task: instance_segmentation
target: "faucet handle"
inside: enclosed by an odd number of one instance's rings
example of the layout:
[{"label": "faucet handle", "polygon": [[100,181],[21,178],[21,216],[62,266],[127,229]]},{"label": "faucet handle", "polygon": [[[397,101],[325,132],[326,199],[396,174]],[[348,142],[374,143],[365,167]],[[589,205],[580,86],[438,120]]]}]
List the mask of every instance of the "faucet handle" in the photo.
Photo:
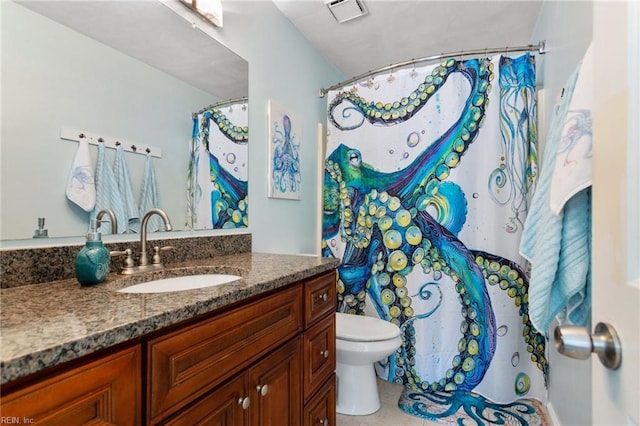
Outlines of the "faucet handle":
[{"label": "faucet handle", "polygon": [[128,248],[123,251],[111,251],[110,254],[112,257],[126,255],[126,257],[124,261],[124,268],[130,268],[134,267],[134,261],[132,255],[132,250]]},{"label": "faucet handle", "polygon": [[176,248],[173,246],[166,246],[162,247],[156,246],[154,248],[154,253],[152,259],[152,264],[156,265],[160,265],[161,264],[160,251],[166,251],[173,250]]}]

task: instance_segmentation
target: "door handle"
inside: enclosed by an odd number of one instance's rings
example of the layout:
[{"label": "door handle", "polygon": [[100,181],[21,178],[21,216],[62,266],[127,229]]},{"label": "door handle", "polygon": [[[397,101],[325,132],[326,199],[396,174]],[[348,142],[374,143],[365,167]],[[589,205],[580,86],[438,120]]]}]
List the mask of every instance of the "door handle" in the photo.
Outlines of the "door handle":
[{"label": "door handle", "polygon": [[593,334],[590,334],[586,328],[571,325],[557,326],[554,331],[554,338],[556,348],[560,354],[573,358],[583,360],[589,358],[592,352],[597,354],[602,364],[607,368],[615,370],[620,367],[622,360],[622,350],[619,338],[615,330],[610,324],[599,322],[595,328]]}]

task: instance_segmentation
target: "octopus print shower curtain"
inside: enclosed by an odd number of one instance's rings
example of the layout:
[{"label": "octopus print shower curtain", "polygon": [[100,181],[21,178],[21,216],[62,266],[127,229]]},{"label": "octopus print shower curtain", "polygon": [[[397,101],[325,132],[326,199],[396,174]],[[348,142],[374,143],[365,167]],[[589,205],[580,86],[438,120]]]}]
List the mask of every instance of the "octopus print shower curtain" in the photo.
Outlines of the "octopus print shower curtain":
[{"label": "octopus print shower curtain", "polygon": [[186,225],[188,229],[214,229],[248,227],[248,171],[247,167],[248,149],[248,114],[247,101],[210,108],[194,116],[187,184],[187,194],[188,212]]},{"label": "octopus print shower curtain", "polygon": [[328,94],[328,140],[324,180],[323,255],[341,259],[338,284],[338,311],[377,316],[400,326],[403,345],[390,357],[376,366],[379,376],[423,393],[453,392],[457,395],[478,394],[497,403],[508,403],[522,397],[545,400],[547,366],[544,337],[531,324],[527,313],[528,287],[524,259],[518,255],[520,237],[536,175],[536,115],[534,58],[528,54],[515,58],[497,57],[460,61],[453,59],[422,68],[406,69],[367,80]]}]

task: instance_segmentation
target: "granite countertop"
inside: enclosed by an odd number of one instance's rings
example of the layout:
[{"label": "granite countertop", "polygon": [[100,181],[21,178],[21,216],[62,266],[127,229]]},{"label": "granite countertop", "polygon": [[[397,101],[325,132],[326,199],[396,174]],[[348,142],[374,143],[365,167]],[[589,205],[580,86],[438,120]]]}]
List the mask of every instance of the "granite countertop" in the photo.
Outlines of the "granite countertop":
[{"label": "granite countertop", "polygon": [[[252,253],[243,253],[209,259],[167,265],[167,271],[127,277],[111,273],[105,283],[84,288],[74,279],[0,290],[0,363],[2,384],[47,368],[138,337],[267,291],[278,288],[337,267],[339,260],[319,257]],[[229,273],[242,276],[240,280],[216,287],[167,293],[143,294],[118,293],[117,289],[140,282],[166,277],[193,274],[194,268],[199,273]]]}]

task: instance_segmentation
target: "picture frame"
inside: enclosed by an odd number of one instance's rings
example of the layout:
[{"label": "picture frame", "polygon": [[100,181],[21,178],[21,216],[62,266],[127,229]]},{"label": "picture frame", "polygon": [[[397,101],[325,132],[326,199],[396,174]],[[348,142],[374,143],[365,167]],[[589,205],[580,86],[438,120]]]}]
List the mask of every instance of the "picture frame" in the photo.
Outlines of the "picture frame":
[{"label": "picture frame", "polygon": [[301,122],[294,113],[269,99],[268,106],[268,164],[267,171],[268,197],[295,200],[301,200],[301,157],[300,153],[302,128]]}]

